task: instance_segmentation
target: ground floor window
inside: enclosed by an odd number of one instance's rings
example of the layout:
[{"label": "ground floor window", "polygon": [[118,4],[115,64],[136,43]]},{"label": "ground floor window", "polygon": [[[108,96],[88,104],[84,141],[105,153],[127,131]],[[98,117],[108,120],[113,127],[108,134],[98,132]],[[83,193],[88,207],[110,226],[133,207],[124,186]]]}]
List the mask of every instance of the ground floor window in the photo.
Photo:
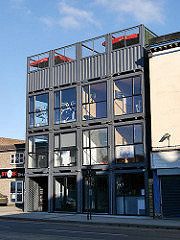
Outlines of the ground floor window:
[{"label": "ground floor window", "polygon": [[23,203],[23,181],[12,181],[11,183],[10,192],[11,198],[11,202],[19,203]]},{"label": "ground floor window", "polygon": [[91,181],[87,175],[84,179],[84,211],[86,211],[90,209],[90,206],[93,212],[97,212],[108,213],[108,207],[109,203],[108,198],[108,178],[107,174],[106,176],[102,175],[104,176],[95,176],[91,177]]},{"label": "ground floor window", "polygon": [[64,176],[63,177],[59,177],[55,179],[55,192],[54,207],[55,211],[76,211],[77,205],[77,199],[76,180],[76,176],[67,176],[69,177]]},{"label": "ground floor window", "polygon": [[116,176],[116,212],[117,214],[128,215],[145,215],[145,192],[144,175],[142,174],[122,174]]}]

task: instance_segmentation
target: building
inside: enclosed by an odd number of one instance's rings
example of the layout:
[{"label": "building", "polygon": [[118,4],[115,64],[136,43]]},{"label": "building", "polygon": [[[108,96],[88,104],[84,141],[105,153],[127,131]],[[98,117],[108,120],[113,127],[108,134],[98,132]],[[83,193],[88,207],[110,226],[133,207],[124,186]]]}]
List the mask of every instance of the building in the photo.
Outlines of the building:
[{"label": "building", "polygon": [[150,125],[148,60],[145,48],[151,38],[157,36],[142,25],[97,37],[43,53],[28,58],[27,87],[27,121],[26,174],[25,181],[26,185],[25,202],[25,211],[68,211],[82,213],[89,211],[101,213],[124,215],[149,215],[152,210],[152,177],[149,169],[150,163]]},{"label": "building", "polygon": [[180,217],[180,127],[179,123],[180,115],[180,70],[179,66],[180,58],[180,32],[177,32],[152,39],[149,49],[150,88],[151,110],[151,130],[152,142],[151,163],[151,167],[153,171],[154,185],[154,207],[156,216],[169,217]]},{"label": "building", "polygon": [[25,170],[24,166],[25,148],[25,141],[14,139],[0,137],[0,193],[8,197],[8,206],[14,206],[23,209],[24,195],[24,176]]}]

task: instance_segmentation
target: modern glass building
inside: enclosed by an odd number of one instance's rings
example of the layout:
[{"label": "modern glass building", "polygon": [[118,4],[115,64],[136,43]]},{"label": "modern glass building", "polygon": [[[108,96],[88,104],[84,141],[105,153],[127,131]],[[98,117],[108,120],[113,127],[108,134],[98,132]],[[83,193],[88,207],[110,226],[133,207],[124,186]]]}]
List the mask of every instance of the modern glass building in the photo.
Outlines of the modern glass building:
[{"label": "modern glass building", "polygon": [[27,121],[26,174],[25,211],[47,211],[51,212],[62,211],[84,213],[90,210],[95,213],[102,213],[122,215],[149,215],[151,210],[151,197],[152,192],[151,185],[152,180],[149,169],[150,153],[149,102],[149,90],[148,61],[145,46],[156,35],[142,25],[132,28],[110,33],[37,55],[28,57],[27,88]]}]

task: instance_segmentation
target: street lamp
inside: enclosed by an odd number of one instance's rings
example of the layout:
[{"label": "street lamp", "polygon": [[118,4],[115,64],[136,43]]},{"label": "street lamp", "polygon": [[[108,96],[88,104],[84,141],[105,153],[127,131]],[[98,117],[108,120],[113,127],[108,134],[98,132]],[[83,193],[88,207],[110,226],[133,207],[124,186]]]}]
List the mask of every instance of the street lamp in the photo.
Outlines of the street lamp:
[{"label": "street lamp", "polygon": [[159,141],[160,142],[164,142],[167,138],[168,142],[168,146],[170,146],[170,139],[171,135],[169,133],[165,133],[161,138]]}]

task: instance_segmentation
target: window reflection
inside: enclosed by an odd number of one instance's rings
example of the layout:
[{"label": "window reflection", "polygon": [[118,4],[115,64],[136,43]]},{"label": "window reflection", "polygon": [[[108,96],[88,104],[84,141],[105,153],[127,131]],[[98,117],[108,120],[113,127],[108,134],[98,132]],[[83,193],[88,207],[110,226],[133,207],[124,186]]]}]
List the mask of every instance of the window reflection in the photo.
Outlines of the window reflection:
[{"label": "window reflection", "polygon": [[71,88],[67,89],[64,89],[55,93],[55,124],[64,123],[75,121],[76,121],[76,88]]},{"label": "window reflection", "polygon": [[29,127],[35,127],[44,126],[48,125],[48,117],[49,105],[48,100],[49,102],[48,95],[49,94],[43,94],[39,95],[33,96],[29,98],[29,105],[30,103],[29,110]]},{"label": "window reflection", "polygon": [[139,113],[143,111],[142,101],[141,90],[141,80],[140,76],[138,76],[134,77],[116,80],[114,82],[114,114],[117,115],[121,115],[135,113]]},{"label": "window reflection", "polygon": [[117,163],[123,163],[140,162],[144,161],[144,156],[143,137],[143,133],[142,124],[136,124],[132,125],[128,125],[115,127],[115,158]]},{"label": "window reflection", "polygon": [[34,136],[29,138],[28,155],[28,168],[47,168],[48,166],[48,136],[46,135],[41,135],[39,136]]},{"label": "window reflection", "polygon": [[76,133],[74,132],[70,132],[72,133],[63,133],[56,135],[55,134],[54,143],[54,165],[55,167],[62,166],[75,166],[76,164],[76,156],[77,152],[76,143]]},{"label": "window reflection", "polygon": [[104,129],[100,129],[84,131],[83,134],[83,165],[88,165],[93,164],[91,165],[98,164],[107,164],[108,162],[108,157],[107,130],[105,127]]},{"label": "window reflection", "polygon": [[86,120],[98,118],[103,118],[107,117],[107,89],[106,82],[102,82],[104,83],[98,83],[89,85],[82,88],[82,116],[83,120]]}]

